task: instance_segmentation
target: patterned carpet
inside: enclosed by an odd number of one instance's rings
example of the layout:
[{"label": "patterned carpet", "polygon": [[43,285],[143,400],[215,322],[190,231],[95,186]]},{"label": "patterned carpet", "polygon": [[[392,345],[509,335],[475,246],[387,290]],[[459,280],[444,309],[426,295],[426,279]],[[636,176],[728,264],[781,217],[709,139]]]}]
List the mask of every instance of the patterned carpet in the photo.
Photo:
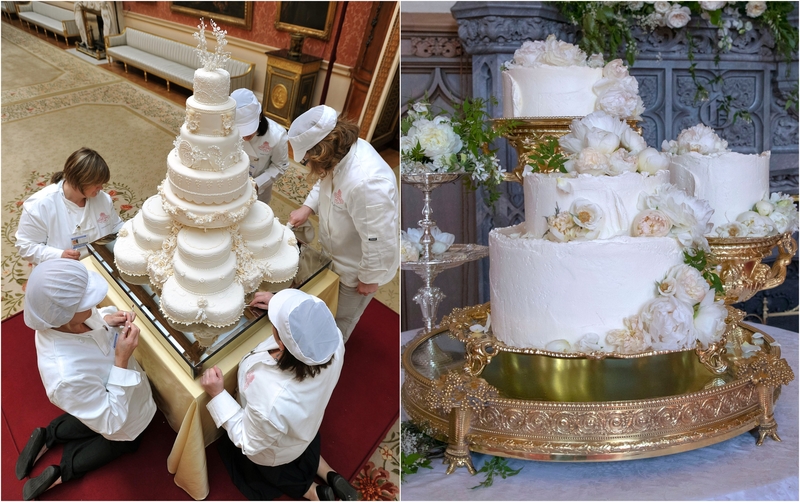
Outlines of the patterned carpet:
[{"label": "patterned carpet", "polygon": [[[0,145],[2,212],[2,319],[23,309],[24,285],[30,272],[30,265],[19,258],[14,245],[14,237],[24,199],[47,184],[52,173],[61,169],[68,155],[81,146],[93,148],[103,156],[111,169],[111,181],[105,186],[123,220],[132,218],[166,175],[166,158],[184,118],[185,109],[109,72],[85,62],[50,43],[16,28],[3,20],[1,33],[2,82],[0,121],[2,125],[2,140]],[[358,476],[363,496],[367,499],[397,500],[399,484],[399,422]],[[290,211],[302,204],[309,187],[301,166],[293,165],[276,186],[271,205],[277,215],[284,223]],[[393,281],[380,289],[375,298],[399,313],[399,273]]]}]

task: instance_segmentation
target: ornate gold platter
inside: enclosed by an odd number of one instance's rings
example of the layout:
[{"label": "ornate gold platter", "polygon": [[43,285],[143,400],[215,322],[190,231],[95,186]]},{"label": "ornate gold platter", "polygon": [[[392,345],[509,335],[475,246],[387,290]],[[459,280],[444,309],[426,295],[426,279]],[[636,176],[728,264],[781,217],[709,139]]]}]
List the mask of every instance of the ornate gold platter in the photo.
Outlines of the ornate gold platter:
[{"label": "ornate gold platter", "polygon": [[757,430],[759,446],[767,436],[779,441],[772,408],[782,386],[794,379],[794,374],[780,353],[780,346],[769,336],[742,323],[742,312],[729,307],[727,340],[705,351],[656,352],[625,357],[618,355],[572,356],[506,347],[489,333],[463,329],[471,322],[482,324],[489,312],[489,304],[456,310],[442,321],[440,329],[420,335],[407,345],[401,361],[407,374],[402,388],[403,404],[410,418],[428,434],[447,442],[448,473],[463,465],[473,472],[470,451],[531,460],[588,462],[637,459],[677,453],[714,444],[751,430]]}]

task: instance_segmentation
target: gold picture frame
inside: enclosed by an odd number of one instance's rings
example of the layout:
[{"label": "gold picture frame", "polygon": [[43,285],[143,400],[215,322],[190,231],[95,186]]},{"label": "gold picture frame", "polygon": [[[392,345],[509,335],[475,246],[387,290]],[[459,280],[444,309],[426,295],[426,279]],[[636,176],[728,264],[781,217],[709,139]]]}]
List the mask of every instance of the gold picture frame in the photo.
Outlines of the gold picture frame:
[{"label": "gold picture frame", "polygon": [[328,40],[331,34],[333,21],[336,10],[336,1],[325,2],[303,1],[277,1],[275,28],[280,31],[286,31],[324,40]]},{"label": "gold picture frame", "polygon": [[251,30],[252,26],[253,12],[253,1],[235,2],[180,1],[170,1],[170,11],[172,11],[196,17],[203,17],[207,19],[212,19],[216,22]]}]

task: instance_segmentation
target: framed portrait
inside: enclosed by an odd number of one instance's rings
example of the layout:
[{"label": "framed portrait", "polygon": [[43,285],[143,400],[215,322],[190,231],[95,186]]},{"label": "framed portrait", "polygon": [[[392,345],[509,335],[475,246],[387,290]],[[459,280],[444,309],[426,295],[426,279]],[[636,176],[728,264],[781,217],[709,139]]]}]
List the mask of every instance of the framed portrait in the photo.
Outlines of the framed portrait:
[{"label": "framed portrait", "polygon": [[306,36],[327,40],[330,36],[337,2],[333,1],[327,2],[305,1],[278,1],[275,25],[276,30],[302,34]]},{"label": "framed portrait", "polygon": [[237,26],[249,30],[252,28],[253,9],[253,1],[233,1],[221,2],[199,1],[170,1],[170,7],[171,11],[180,13],[196,17],[204,17],[206,20],[211,19],[218,23],[224,23],[231,26]]}]

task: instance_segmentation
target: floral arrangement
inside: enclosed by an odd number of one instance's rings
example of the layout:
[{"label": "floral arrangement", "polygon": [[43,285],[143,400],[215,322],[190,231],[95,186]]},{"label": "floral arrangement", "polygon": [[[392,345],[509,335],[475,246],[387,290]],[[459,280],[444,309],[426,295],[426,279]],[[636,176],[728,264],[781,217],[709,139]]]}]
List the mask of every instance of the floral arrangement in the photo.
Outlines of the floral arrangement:
[{"label": "floral arrangement", "polygon": [[[572,44],[558,40],[551,33],[545,41],[526,41],[515,53],[513,59],[503,65],[502,70],[518,68],[536,68],[543,65],[556,66],[577,66],[595,68],[603,68],[603,77],[593,85],[593,92],[597,97],[595,109],[605,111],[612,115],[625,118],[639,119],[644,111],[644,106],[638,92],[638,81],[629,74],[621,59],[614,60],[604,65],[603,55],[599,53],[588,57],[584,51]],[[513,99],[518,101],[521,97],[516,86],[512,88]]]},{"label": "floral arrangement", "polygon": [[503,179],[503,170],[494,150],[489,149],[490,143],[507,132],[514,124],[510,122],[494,128],[488,122],[489,117],[486,111],[487,101],[480,98],[466,99],[457,107],[452,116],[442,114],[434,115],[431,110],[431,104],[424,98],[419,101],[409,103],[407,116],[401,122],[401,173],[412,174],[430,172],[441,172],[466,173],[470,176],[465,180],[472,190],[482,186],[487,190],[487,200],[490,204],[498,200],[500,195],[497,187]]},{"label": "floral arrangement", "polygon": [[638,205],[640,212],[634,219],[632,227],[632,235],[639,237],[657,237],[670,236],[675,238],[686,249],[697,249],[708,250],[708,244],[705,235],[709,233],[713,226],[710,220],[714,211],[707,201],[688,195],[683,191],[670,184],[659,186],[653,194],[640,193]]},{"label": "floral arrangement", "polygon": [[730,152],[727,141],[720,138],[713,129],[702,124],[698,124],[682,131],[676,140],[664,140],[662,143],[662,151],[675,155],[679,155],[691,152],[695,152],[704,155],[716,155],[722,153]]},{"label": "floral arrangement", "polygon": [[743,213],[737,217],[736,221],[717,226],[715,230],[718,236],[735,238],[744,237],[764,237],[797,230],[798,226],[798,211],[790,195],[779,193],[772,193],[770,197],[756,203],[751,210]]},{"label": "floral arrangement", "polygon": [[568,211],[560,211],[557,206],[555,215],[546,218],[549,227],[543,238],[557,242],[566,242],[574,240],[592,240],[597,238],[602,228],[604,217],[604,212],[600,207],[583,198],[578,198],[573,201]]},{"label": "floral arrangement", "polygon": [[[774,50],[787,62],[791,62],[792,53],[798,50],[798,31],[788,22],[788,16],[796,6],[794,2],[761,1],[733,2],[724,1],[672,2],[667,1],[595,2],[559,2],[560,12],[581,29],[579,46],[587,52],[607,54],[613,56],[623,52],[629,67],[634,64],[637,51],[637,43],[633,30],[649,33],[659,30],[682,30],[687,44],[690,72],[697,90],[694,98],[699,101],[708,100],[709,91],[697,78],[695,72],[693,39],[685,28],[694,18],[696,27],[708,26],[716,28],[715,64],[719,62],[719,54],[730,51],[739,40],[750,36],[752,30],[768,31],[774,41]],[[733,114],[735,119],[739,116],[749,121],[749,114],[742,109]],[[714,81],[721,81],[723,76],[717,75]],[[731,100],[726,100],[724,104],[729,108]],[[796,100],[786,106],[796,105]]]},{"label": "floral arrangement", "polygon": [[596,111],[583,118],[572,120],[569,133],[559,138],[558,142],[567,159],[564,163],[564,171],[599,176],[606,175],[613,176],[628,172],[639,172],[653,174],[660,170],[669,169],[669,158],[647,145],[643,138],[625,122],[603,111]]},{"label": "floral arrangement", "polygon": [[[422,228],[408,228],[407,231],[401,231],[401,261],[408,262],[413,262],[418,261],[423,251],[423,247],[420,242],[424,232]],[[449,233],[441,231],[436,225],[430,229],[435,242],[431,245],[431,252],[435,255],[440,255],[450,248],[454,242],[455,236]]]},{"label": "floral arrangement", "polygon": [[223,51],[228,42],[225,37],[228,31],[221,30],[217,24],[211,19],[210,22],[212,29],[212,33],[216,39],[217,44],[213,54],[208,52],[205,34],[205,26],[204,18],[200,18],[200,23],[198,26],[199,31],[194,33],[193,37],[199,42],[195,52],[199,58],[201,63],[206,70],[213,71],[219,68],[223,68],[230,57],[230,53]]}]

